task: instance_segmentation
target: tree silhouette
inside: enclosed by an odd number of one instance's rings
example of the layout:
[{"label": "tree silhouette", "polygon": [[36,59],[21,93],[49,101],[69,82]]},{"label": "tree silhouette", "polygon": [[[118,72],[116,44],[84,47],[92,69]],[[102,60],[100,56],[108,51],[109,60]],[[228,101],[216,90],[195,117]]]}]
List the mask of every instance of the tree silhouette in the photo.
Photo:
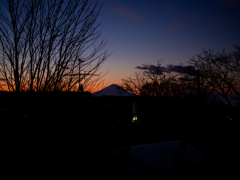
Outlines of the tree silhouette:
[{"label": "tree silhouette", "polygon": [[194,57],[190,59],[189,63],[195,66],[198,70],[200,74],[201,75],[199,75],[203,84],[208,87],[208,91],[211,92],[215,93],[219,95],[226,100],[229,105],[233,105],[233,103],[228,95],[232,95],[239,100],[240,96],[240,75],[239,64],[240,60],[239,56],[240,52],[239,50],[235,52],[231,53],[231,52],[227,53],[224,49],[222,52],[216,52],[216,53],[212,50],[207,51],[203,49],[202,53],[197,55],[197,59]]},{"label": "tree silhouette", "polygon": [[1,89],[3,90],[19,92],[24,91],[43,91],[47,92],[58,91],[66,91],[79,90],[79,87],[85,89],[89,86],[94,86],[102,77],[103,73],[96,74],[101,66],[110,55],[104,50],[107,40],[101,38],[101,33],[99,29],[100,23],[97,22],[101,7],[96,0],[12,0],[3,0],[0,4],[0,73]]},{"label": "tree silhouette", "polygon": [[168,67],[161,67],[162,61],[157,61],[157,66],[151,65],[146,65],[143,67],[139,67],[140,71],[134,73],[133,77],[130,76],[122,79],[122,87],[128,91],[135,94],[145,96],[161,96],[165,95],[170,96],[179,96],[186,93],[196,91],[196,85],[193,83],[197,80],[195,74],[190,74],[187,69],[190,67],[178,66],[168,65]]}]

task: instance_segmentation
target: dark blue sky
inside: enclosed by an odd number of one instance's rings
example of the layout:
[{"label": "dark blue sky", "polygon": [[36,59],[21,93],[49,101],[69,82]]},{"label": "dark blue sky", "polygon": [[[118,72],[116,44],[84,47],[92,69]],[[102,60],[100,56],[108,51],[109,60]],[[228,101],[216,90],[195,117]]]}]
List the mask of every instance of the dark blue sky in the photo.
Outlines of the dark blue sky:
[{"label": "dark blue sky", "polygon": [[107,48],[112,54],[102,67],[102,71],[111,70],[106,77],[106,81],[110,84],[114,83],[119,84],[122,78],[132,74],[136,71],[135,67],[144,64],[156,64],[158,59],[163,59],[163,65],[172,64],[177,65],[181,64],[188,65],[188,59],[201,52],[203,48],[207,49],[220,50],[225,49],[228,51],[234,51],[234,45],[240,45],[240,0],[192,0],[180,1],[168,0],[164,1],[156,0],[98,0],[102,6],[101,15],[98,21],[102,23],[102,36],[108,39]]}]

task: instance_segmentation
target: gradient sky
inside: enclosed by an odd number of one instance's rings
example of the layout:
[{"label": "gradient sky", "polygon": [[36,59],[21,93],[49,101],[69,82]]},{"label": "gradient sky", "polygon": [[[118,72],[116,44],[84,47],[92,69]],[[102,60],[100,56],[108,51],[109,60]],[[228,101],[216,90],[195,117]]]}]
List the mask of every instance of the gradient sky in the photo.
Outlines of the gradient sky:
[{"label": "gradient sky", "polygon": [[203,48],[218,51],[225,49],[228,51],[235,51],[234,45],[240,45],[240,0],[184,0],[180,1],[168,0],[164,1],[156,0],[98,0],[102,5],[101,14],[98,20],[101,22],[102,36],[108,39],[107,49],[112,54],[101,68],[100,71],[105,71],[109,70],[108,74],[105,78],[106,83],[111,84],[120,84],[122,78],[131,75],[136,71],[135,67],[144,64],[156,64],[158,59],[163,59],[163,65],[171,64],[178,65],[188,65],[189,58],[201,52]]}]

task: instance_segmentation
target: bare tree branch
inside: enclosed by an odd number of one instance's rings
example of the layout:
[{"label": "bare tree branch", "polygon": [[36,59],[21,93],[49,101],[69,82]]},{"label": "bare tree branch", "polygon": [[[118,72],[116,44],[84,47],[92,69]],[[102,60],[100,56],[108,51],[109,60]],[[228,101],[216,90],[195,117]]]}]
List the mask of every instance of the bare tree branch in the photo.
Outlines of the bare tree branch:
[{"label": "bare tree branch", "polygon": [[162,61],[158,60],[156,66],[150,65],[144,65],[144,67],[142,67],[138,66],[137,69],[141,69],[141,71],[139,72],[135,72],[133,76],[125,77],[127,78],[122,79],[122,88],[123,88],[130,92],[138,95],[147,96],[161,96],[165,95],[172,96],[178,96],[185,93],[189,92],[191,86],[191,91],[192,89],[193,83],[188,83],[187,87],[185,82],[185,84],[183,84],[183,80],[181,81],[176,78],[188,79],[193,78],[192,76],[188,76],[182,72],[182,74],[177,73],[173,73],[167,68],[161,66],[162,62]]},{"label": "bare tree branch", "polygon": [[239,52],[229,53],[225,52],[225,49],[221,52],[216,52],[216,53],[212,50],[207,51],[203,49],[202,53],[198,55],[196,60],[195,57],[191,58],[189,62],[197,68],[200,72],[203,83],[203,84],[208,86],[208,91],[216,93],[223,97],[228,103],[231,107],[232,103],[229,98],[229,95],[238,96],[239,99],[240,97],[240,82],[239,59]]},{"label": "bare tree branch", "polygon": [[[5,0],[1,3],[0,16],[0,78],[4,80],[4,86],[6,90],[19,92],[23,90],[34,91],[60,91],[64,90],[71,91],[81,84],[85,87],[98,71],[101,66],[109,56],[106,50],[104,51],[107,41],[106,39],[101,39],[101,33],[99,29],[100,25],[97,21],[101,7],[96,0],[24,0],[20,1],[16,0]],[[80,63],[77,59],[81,59],[84,63]],[[81,75],[78,79],[75,74]],[[92,83],[97,81],[95,78]]]}]

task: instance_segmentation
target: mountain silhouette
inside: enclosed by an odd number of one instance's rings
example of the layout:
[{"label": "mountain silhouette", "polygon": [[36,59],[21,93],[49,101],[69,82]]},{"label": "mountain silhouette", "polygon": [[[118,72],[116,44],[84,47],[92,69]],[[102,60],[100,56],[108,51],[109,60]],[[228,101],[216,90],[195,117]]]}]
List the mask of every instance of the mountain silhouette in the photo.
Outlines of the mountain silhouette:
[{"label": "mountain silhouette", "polygon": [[131,93],[120,87],[116,84],[112,84],[103,89],[92,94],[92,96],[136,96],[136,95]]}]

